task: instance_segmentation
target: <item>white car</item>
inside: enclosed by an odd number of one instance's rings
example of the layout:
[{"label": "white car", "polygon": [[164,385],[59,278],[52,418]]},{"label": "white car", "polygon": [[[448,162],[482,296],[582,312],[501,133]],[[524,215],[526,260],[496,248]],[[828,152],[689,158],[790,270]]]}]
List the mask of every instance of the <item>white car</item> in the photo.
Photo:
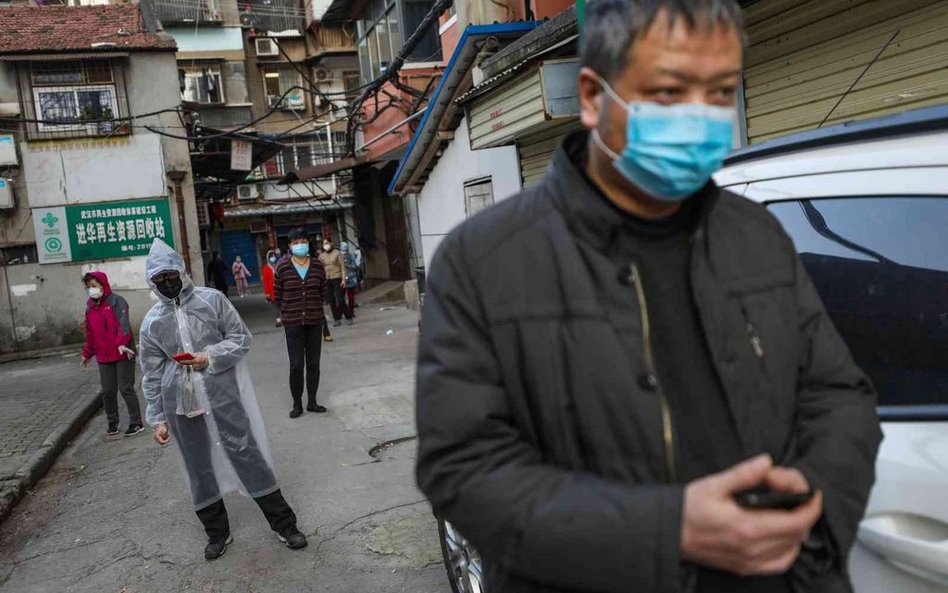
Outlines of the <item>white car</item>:
[{"label": "white car", "polygon": [[850,559],[850,573],[857,593],[944,593],[948,588],[948,105],[783,137],[735,152],[715,178],[719,185],[766,206],[778,218],[791,237],[841,335],[879,391],[879,413],[885,436],[878,457],[875,486]]}]

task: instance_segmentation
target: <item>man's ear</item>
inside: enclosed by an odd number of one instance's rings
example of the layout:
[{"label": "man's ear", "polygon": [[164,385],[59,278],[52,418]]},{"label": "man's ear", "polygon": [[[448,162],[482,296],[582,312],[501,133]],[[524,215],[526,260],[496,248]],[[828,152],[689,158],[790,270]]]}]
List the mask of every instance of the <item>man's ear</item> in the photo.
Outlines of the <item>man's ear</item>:
[{"label": "man's ear", "polygon": [[595,129],[598,127],[603,106],[602,97],[603,91],[599,76],[591,69],[583,66],[580,70],[578,80],[578,90],[580,105],[580,120],[583,126],[588,129]]}]

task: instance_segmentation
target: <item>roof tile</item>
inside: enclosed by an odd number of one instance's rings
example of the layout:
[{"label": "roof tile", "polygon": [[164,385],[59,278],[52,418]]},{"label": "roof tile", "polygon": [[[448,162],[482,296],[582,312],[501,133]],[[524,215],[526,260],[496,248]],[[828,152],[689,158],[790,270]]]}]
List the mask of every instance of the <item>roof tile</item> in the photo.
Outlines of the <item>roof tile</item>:
[{"label": "roof tile", "polygon": [[87,52],[96,49],[93,44],[114,43],[108,50],[114,51],[171,50],[177,46],[171,37],[148,32],[137,4],[68,7],[58,6],[41,7],[27,6],[0,8],[0,55],[27,53],[55,53],[75,51]]}]

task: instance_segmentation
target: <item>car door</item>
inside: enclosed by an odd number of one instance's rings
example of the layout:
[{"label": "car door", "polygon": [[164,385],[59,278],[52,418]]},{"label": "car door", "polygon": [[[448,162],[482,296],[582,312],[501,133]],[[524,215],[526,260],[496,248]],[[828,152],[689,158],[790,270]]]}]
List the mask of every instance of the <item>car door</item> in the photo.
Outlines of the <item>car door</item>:
[{"label": "car door", "polygon": [[[948,588],[948,196],[891,194],[870,196],[830,196],[808,199],[786,199],[765,204],[788,231],[831,316],[862,368],[870,375],[879,393],[879,413],[885,437],[878,457],[876,483],[850,559],[850,571],[856,593],[944,593]],[[940,188],[943,192],[948,179],[941,180]],[[753,183],[747,193],[754,196]]]}]

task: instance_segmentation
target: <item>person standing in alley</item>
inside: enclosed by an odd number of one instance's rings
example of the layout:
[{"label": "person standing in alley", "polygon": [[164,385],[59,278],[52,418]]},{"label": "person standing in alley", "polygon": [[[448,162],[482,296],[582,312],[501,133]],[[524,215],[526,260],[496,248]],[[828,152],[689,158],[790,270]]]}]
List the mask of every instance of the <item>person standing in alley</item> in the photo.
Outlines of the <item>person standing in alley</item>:
[{"label": "person standing in alley", "polygon": [[351,325],[355,315],[355,295],[360,279],[360,271],[356,256],[351,250],[347,241],[343,241],[340,247],[340,251],[343,257],[346,268],[346,277],[344,305],[347,307],[348,317]]},{"label": "person standing in alley", "polygon": [[323,297],[327,289],[326,274],[319,260],[310,256],[309,241],[303,229],[295,229],[289,234],[290,256],[279,261],[274,274],[274,302],[279,306],[285,333],[290,366],[290,375],[289,379],[292,403],[290,418],[297,418],[303,414],[302,397],[305,385],[307,395],[306,411],[324,413],[328,410],[316,401],[320,378],[321,341],[326,322],[323,310]]},{"label": "person standing in alley", "polygon": [[[577,79],[582,131],[564,137],[542,182],[469,219],[443,239],[428,273],[417,369],[418,483],[435,510],[481,553],[486,589],[494,593],[680,591],[692,593],[839,593],[852,591],[847,564],[873,483],[876,457],[881,438],[875,390],[833,325],[788,235],[765,207],[720,189],[711,178],[732,148],[743,69],[743,15],[737,0],[589,0],[586,6]],[[790,508],[750,508],[740,495],[757,487],[793,501]]]},{"label": "person standing in alley", "polygon": [[222,496],[230,491],[240,489],[254,499],[279,539],[293,550],[307,546],[306,536],[298,530],[296,515],[283,496],[275,475],[270,450],[245,357],[250,348],[251,333],[229,300],[218,291],[194,286],[185,269],[182,257],[160,239],[155,239],[146,261],[146,279],[159,300],[147,314],[142,324],[140,354],[143,373],[142,387],[147,404],[146,419],[153,428],[159,446],[176,441],[191,494],[193,507],[206,532],[205,559],[212,560],[221,556],[232,539],[228,515]]},{"label": "person standing in alley", "polygon": [[334,326],[340,326],[342,317],[345,316],[349,324],[353,323],[352,315],[346,304],[345,289],[347,282],[347,271],[345,259],[341,251],[336,249],[330,240],[326,239],[322,245],[323,249],[319,256],[319,260],[325,269],[328,285],[329,302],[334,321]]},{"label": "person standing in alley", "polygon": [[107,274],[96,271],[85,274],[83,282],[88,294],[85,315],[86,340],[83,348],[81,366],[87,368],[92,358],[96,358],[100,375],[101,387],[100,394],[107,417],[107,439],[120,438],[119,425],[120,420],[117,397],[117,392],[121,393],[129,414],[129,425],[123,436],[134,436],[144,430],[138,398],[135,388],[135,343],[129,317],[129,308],[125,299],[112,291]]},{"label": "person standing in alley", "polygon": [[235,279],[238,296],[242,298],[246,297],[247,292],[248,280],[251,276],[249,270],[243,262],[241,256],[236,256],[231,271]]},{"label": "person standing in alley", "polygon": [[211,280],[215,288],[226,296],[230,295],[226,278],[227,269],[226,265],[220,257],[220,253],[215,251],[212,256],[212,260],[209,262],[207,275]]},{"label": "person standing in alley", "polygon": [[276,327],[281,327],[282,325],[279,308],[276,307],[274,293],[274,276],[275,270],[279,257],[276,250],[269,250],[266,255],[266,263],[263,268],[262,275],[262,284],[263,290],[266,300],[276,308]]}]

